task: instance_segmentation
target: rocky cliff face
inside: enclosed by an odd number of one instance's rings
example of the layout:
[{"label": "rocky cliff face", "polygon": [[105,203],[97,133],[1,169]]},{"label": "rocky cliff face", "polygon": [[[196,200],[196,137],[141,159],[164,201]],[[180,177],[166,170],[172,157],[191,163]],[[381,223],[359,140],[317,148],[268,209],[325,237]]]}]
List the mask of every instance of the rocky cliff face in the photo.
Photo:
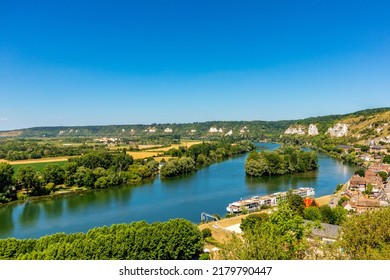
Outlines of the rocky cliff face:
[{"label": "rocky cliff face", "polygon": [[308,135],[313,136],[317,135],[319,134],[317,126],[314,124],[310,124],[308,130]]},{"label": "rocky cliff face", "polygon": [[330,134],[333,137],[342,137],[347,135],[348,133],[348,125],[346,124],[337,123],[334,127],[329,128],[326,134]]},{"label": "rocky cliff face", "polygon": [[304,135],[305,133],[302,126],[300,125],[296,126],[290,126],[284,133],[284,134],[288,134],[292,135],[293,134]]}]

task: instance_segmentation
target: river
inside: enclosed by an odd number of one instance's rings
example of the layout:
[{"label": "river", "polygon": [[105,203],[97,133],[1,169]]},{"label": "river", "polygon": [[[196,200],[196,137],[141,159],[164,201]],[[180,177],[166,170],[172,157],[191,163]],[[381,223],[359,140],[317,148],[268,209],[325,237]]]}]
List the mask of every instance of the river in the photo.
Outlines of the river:
[{"label": "river", "polygon": [[[94,227],[143,220],[148,222],[163,221],[179,217],[185,218],[196,223],[200,222],[200,214],[203,212],[225,216],[227,204],[238,199],[258,195],[283,191],[300,187],[315,187],[317,197],[333,193],[337,184],[346,182],[357,168],[344,164],[323,154],[319,154],[319,170],[299,174],[257,178],[245,176],[244,165],[247,155],[238,156],[202,169],[193,174],[165,180],[157,178],[139,186],[130,186],[93,191],[75,195],[69,194],[48,199],[20,204],[12,204],[0,207],[0,238],[14,237],[19,238],[35,238],[59,232],[85,232]],[[280,145],[272,143],[257,143],[257,149],[273,150]]]}]

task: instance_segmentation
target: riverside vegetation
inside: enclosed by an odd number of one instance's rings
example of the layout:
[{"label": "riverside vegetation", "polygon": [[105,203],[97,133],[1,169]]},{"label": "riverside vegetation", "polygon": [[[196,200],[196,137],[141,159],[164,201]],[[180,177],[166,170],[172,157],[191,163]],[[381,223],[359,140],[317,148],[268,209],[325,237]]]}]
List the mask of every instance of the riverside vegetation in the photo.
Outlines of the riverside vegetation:
[{"label": "riverside vegetation", "polygon": [[[88,152],[84,155],[70,158],[63,165],[53,164],[48,164],[41,170],[37,170],[32,166],[21,166],[16,173],[14,167],[7,163],[0,163],[0,204],[32,196],[41,196],[51,194],[59,190],[98,189],[125,185],[138,184],[147,178],[151,178],[157,175],[159,171],[159,163],[151,157],[143,159],[134,160],[125,150],[119,151],[109,151],[105,149]],[[171,177],[193,172],[197,169],[238,154],[245,153],[256,148],[250,141],[241,141],[234,143],[230,140],[216,142],[195,144],[188,148],[182,146],[167,151],[165,155],[175,157],[167,162],[161,169],[161,177]]]},{"label": "riverside vegetation", "polygon": [[47,195],[54,192],[59,188],[66,188],[95,189],[111,187],[142,182],[143,179],[154,176],[158,173],[158,162],[152,159],[140,160],[134,161],[132,157],[123,152],[117,152],[113,153],[103,150],[88,153],[82,156],[71,158],[62,166],[55,164],[48,164],[39,172],[31,166],[21,166],[15,175],[13,166],[7,163],[0,163],[0,203],[4,203],[28,196],[38,196]]}]

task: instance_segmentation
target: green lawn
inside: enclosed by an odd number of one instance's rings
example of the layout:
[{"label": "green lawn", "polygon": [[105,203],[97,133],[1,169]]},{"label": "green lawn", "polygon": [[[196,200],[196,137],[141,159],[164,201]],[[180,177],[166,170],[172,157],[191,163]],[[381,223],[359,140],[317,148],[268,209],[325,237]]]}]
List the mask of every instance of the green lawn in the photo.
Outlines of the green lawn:
[{"label": "green lawn", "polygon": [[34,167],[37,171],[42,171],[45,166],[50,165],[55,165],[64,166],[67,161],[66,159],[65,161],[53,162],[41,162],[35,163],[21,164],[17,164],[13,165],[14,171],[15,169],[15,174],[17,173],[20,168],[26,166],[30,166]]}]

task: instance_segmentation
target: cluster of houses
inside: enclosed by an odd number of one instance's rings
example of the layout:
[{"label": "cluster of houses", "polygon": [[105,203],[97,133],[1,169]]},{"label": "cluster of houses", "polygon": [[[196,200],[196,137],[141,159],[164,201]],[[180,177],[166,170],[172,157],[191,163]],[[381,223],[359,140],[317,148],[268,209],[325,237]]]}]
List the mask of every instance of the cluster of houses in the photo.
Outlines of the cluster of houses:
[{"label": "cluster of houses", "polygon": [[354,151],[363,162],[367,163],[367,164],[371,162],[382,162],[383,159],[385,154],[387,154],[387,147],[378,145],[373,144],[375,143],[370,143],[368,152],[364,152],[359,148],[347,145],[340,145],[336,147],[340,149],[346,154],[350,153],[350,151]]},{"label": "cluster of houses", "polygon": [[383,172],[389,176],[390,172],[390,164],[376,163],[371,165],[362,177],[356,174],[351,177],[348,183],[348,187],[344,194],[349,200],[344,202],[342,205],[347,211],[354,211],[357,213],[362,213],[369,210],[375,210],[389,205],[390,197],[390,183],[389,179],[385,180],[378,173]]}]

